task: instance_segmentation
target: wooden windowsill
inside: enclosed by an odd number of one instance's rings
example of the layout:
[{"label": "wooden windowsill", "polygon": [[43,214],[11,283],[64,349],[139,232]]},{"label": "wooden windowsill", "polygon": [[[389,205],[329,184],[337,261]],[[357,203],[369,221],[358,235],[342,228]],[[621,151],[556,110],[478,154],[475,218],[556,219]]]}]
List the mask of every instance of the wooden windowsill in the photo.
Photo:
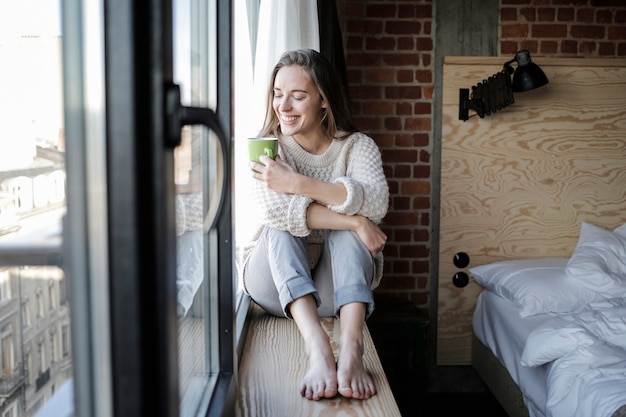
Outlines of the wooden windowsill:
[{"label": "wooden windowsill", "polygon": [[[377,389],[377,394],[367,400],[346,399],[340,396],[330,399],[311,401],[301,397],[298,391],[298,383],[306,371],[307,359],[303,341],[293,320],[271,316],[253,304],[248,319],[248,328],[239,366],[237,402],[235,406],[237,417],[286,417],[323,416],[327,417],[349,415],[349,416],[400,417],[400,413],[367,327],[364,331],[365,365],[373,378]],[[336,356],[340,332],[339,320],[331,318],[323,318],[322,323],[329,336]]]}]

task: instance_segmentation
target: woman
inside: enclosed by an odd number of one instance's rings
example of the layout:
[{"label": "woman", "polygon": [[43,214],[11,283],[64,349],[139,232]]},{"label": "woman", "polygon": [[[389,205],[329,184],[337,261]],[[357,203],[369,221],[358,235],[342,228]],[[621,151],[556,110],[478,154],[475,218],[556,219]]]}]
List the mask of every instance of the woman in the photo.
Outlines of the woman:
[{"label": "woman", "polygon": [[[284,54],[273,70],[268,95],[268,107],[261,136],[279,137],[279,154],[274,161],[262,155],[261,164],[250,162],[260,225],[251,243],[244,251],[243,287],[254,301],[271,314],[293,318],[305,342],[309,363],[308,370],[299,387],[301,395],[313,401],[338,395],[350,398],[367,399],[376,393],[375,386],[363,363],[363,324],[374,308],[373,291],[382,277],[382,252],[387,238],[378,225],[386,214],[388,205],[388,188],[378,147],[371,138],[357,131],[351,121],[349,110],[333,65],[321,54],[312,50],[296,50]],[[341,324],[339,355],[336,364],[328,336],[320,324],[319,316],[338,316]]]}]

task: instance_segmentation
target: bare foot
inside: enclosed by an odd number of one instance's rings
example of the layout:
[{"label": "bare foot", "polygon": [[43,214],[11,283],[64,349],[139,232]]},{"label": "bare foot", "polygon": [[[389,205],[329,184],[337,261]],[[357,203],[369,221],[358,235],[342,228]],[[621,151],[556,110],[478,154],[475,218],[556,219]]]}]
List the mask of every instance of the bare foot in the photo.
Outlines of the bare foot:
[{"label": "bare foot", "polygon": [[300,394],[304,397],[310,400],[319,400],[323,398],[331,398],[336,396],[338,392],[337,373],[334,355],[331,349],[328,335],[320,328],[322,334],[320,334],[306,343],[309,362],[309,369],[300,384]]},{"label": "bare foot", "polygon": [[339,394],[346,398],[367,399],[374,395],[376,391],[373,380],[366,370],[363,361],[363,346],[356,341],[345,342],[345,339],[340,348],[337,373]]}]

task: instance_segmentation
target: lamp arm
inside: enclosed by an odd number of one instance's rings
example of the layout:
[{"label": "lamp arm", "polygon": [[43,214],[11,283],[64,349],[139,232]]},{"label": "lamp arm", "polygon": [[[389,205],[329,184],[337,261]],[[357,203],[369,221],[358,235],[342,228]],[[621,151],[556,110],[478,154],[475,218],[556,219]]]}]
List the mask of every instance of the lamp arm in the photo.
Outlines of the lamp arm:
[{"label": "lamp arm", "polygon": [[515,70],[514,69],[511,65],[513,62],[517,62],[515,58],[504,63],[503,68],[504,69],[506,70],[509,75],[513,74]]},{"label": "lamp arm", "polygon": [[514,58],[504,63],[503,68],[510,67],[511,64],[516,61],[516,58]]}]

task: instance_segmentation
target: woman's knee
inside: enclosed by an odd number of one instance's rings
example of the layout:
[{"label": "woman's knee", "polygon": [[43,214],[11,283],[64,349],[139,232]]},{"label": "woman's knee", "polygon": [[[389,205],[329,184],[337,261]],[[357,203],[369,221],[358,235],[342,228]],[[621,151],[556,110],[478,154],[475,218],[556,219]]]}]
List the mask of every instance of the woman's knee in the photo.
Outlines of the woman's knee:
[{"label": "woman's knee", "polygon": [[357,233],[350,231],[331,231],[327,236],[327,244],[330,254],[333,259],[340,259],[344,262],[358,265],[362,265],[367,268],[373,267],[374,263],[373,259],[367,247],[359,237]]},{"label": "woman's knee", "polygon": [[327,235],[327,239],[330,243],[332,248],[334,246],[348,249],[353,250],[357,249],[363,252],[369,252],[366,246],[360,238],[357,233],[353,231],[341,230],[332,230]]},{"label": "woman's knee", "polygon": [[282,250],[292,250],[303,251],[306,244],[305,238],[295,236],[288,232],[270,228],[266,228],[262,238],[266,240],[267,247]]},{"label": "woman's knee", "polygon": [[284,316],[284,309],[288,302],[292,301],[292,297],[300,292],[311,292],[311,279],[306,256],[305,241],[301,238],[295,237],[288,232],[267,228],[251,254],[244,268],[243,275],[244,290],[250,295],[253,300],[269,313],[278,316]]}]

